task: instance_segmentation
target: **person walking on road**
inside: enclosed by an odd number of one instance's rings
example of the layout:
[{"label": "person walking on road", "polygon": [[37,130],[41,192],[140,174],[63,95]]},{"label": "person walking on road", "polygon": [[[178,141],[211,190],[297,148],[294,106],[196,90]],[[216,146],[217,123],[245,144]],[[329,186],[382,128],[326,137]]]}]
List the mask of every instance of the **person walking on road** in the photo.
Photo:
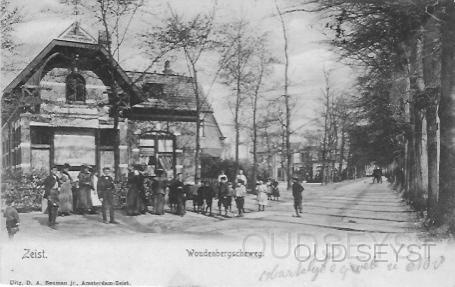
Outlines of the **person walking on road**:
[{"label": "person walking on road", "polygon": [[245,197],[247,192],[243,180],[239,179],[237,185],[235,189],[235,197],[236,205],[238,209],[238,217],[243,217],[244,215],[244,197]]},{"label": "person walking on road", "polygon": [[256,190],[257,194],[258,206],[258,211],[265,211],[265,207],[268,203],[267,188],[265,184],[260,180],[257,183]]},{"label": "person walking on road", "polygon": [[294,198],[294,207],[296,214],[297,217],[301,217],[302,216],[298,213],[302,213],[302,193],[304,189],[302,185],[300,184],[298,179],[297,177],[293,177],[292,193]]},{"label": "person walking on road", "polygon": [[278,181],[277,181],[273,179],[272,180],[272,185],[271,183],[272,189],[272,198],[277,201],[279,200],[280,196],[279,186],[277,185],[279,185]]},{"label": "person walking on road", "polygon": [[117,223],[114,218],[113,198],[113,194],[115,189],[114,181],[111,174],[111,169],[108,167],[103,167],[103,174],[98,180],[97,185],[97,189],[98,197],[102,203],[102,214],[104,223],[108,223],[107,218],[107,210],[109,210],[109,219],[110,217],[109,223],[115,224]]},{"label": "person walking on road", "polygon": [[237,176],[236,174],[235,182],[237,183],[239,179],[243,181],[245,186],[247,185],[247,179],[245,175],[244,176],[244,171],[241,169],[239,169]]}]

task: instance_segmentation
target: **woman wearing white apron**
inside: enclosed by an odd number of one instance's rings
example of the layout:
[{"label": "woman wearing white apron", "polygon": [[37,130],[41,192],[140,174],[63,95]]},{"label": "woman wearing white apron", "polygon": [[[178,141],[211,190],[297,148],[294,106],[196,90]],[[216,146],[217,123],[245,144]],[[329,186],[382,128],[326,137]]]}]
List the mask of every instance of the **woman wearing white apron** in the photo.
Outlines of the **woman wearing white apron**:
[{"label": "woman wearing white apron", "polygon": [[90,197],[91,197],[92,207],[93,208],[92,212],[94,213],[96,212],[95,209],[97,209],[101,207],[102,203],[99,198],[98,195],[97,190],[98,178],[97,173],[94,169],[92,172],[92,187]]}]

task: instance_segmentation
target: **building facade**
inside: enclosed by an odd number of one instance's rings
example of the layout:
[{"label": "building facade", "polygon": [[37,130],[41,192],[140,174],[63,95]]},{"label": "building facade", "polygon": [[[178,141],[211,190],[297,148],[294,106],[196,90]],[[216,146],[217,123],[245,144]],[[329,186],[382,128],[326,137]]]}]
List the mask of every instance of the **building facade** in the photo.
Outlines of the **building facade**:
[{"label": "building facade", "polygon": [[[51,41],[3,91],[2,104],[2,161],[4,169],[28,173],[39,170],[49,170],[50,166],[70,163],[72,172],[76,173],[84,163],[100,169],[105,166],[114,167],[114,154],[115,126],[112,111],[115,99],[122,99],[122,105],[127,107],[118,120],[119,146],[119,167],[122,173],[126,173],[128,167],[134,164],[141,164],[150,170],[163,167],[170,176],[180,171],[189,177],[194,175],[196,126],[197,114],[192,78],[174,74],[167,63],[163,73],[125,72],[108,53],[104,46],[91,36],[75,22],[57,38]],[[223,136],[209,104],[202,99],[200,118],[201,116],[201,165],[207,157],[220,157],[223,153]],[[113,88],[119,97],[113,97]]]}]

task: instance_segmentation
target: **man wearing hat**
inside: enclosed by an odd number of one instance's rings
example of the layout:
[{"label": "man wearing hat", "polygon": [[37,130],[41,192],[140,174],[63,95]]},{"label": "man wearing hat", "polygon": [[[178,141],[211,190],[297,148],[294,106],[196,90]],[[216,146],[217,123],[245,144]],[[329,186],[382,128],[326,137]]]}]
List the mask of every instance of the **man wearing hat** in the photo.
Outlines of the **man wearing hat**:
[{"label": "man wearing hat", "polygon": [[58,174],[58,170],[56,166],[52,166],[50,175],[44,180],[43,186],[44,185],[45,192],[43,197],[48,200],[48,223],[51,228],[56,224],[56,219],[58,211],[58,207],[59,203],[58,196],[59,191],[60,181]]},{"label": "man wearing hat", "polygon": [[301,217],[299,213],[299,212],[302,213],[302,193],[304,189],[302,185],[299,183],[299,179],[296,177],[291,178],[293,179],[292,191],[294,199],[294,206],[296,214],[297,217]]},{"label": "man wearing hat", "polygon": [[109,209],[109,215],[110,219],[109,223],[117,224],[117,223],[114,219],[113,196],[115,189],[114,181],[111,175],[111,169],[108,167],[103,167],[103,175],[98,179],[97,186],[97,191],[99,199],[102,201],[102,214],[104,223],[108,223],[107,218],[107,209]]},{"label": "man wearing hat", "polygon": [[185,199],[184,188],[183,177],[182,173],[178,173],[176,178],[172,183],[170,186],[170,190],[173,194],[175,197],[176,204],[177,206],[176,213],[181,216],[184,216],[185,212]]}]

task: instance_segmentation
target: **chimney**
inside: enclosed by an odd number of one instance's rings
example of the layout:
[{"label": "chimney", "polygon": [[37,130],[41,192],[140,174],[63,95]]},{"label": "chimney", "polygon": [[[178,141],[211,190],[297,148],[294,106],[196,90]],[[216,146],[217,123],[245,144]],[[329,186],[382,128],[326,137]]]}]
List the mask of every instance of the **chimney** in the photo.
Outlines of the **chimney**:
[{"label": "chimney", "polygon": [[168,75],[173,74],[173,71],[170,66],[170,61],[168,60],[166,60],[164,64],[164,68],[163,73],[164,74]]},{"label": "chimney", "polygon": [[98,37],[98,44],[101,45],[107,49],[110,45],[111,43],[110,38],[105,30],[99,30]]}]

